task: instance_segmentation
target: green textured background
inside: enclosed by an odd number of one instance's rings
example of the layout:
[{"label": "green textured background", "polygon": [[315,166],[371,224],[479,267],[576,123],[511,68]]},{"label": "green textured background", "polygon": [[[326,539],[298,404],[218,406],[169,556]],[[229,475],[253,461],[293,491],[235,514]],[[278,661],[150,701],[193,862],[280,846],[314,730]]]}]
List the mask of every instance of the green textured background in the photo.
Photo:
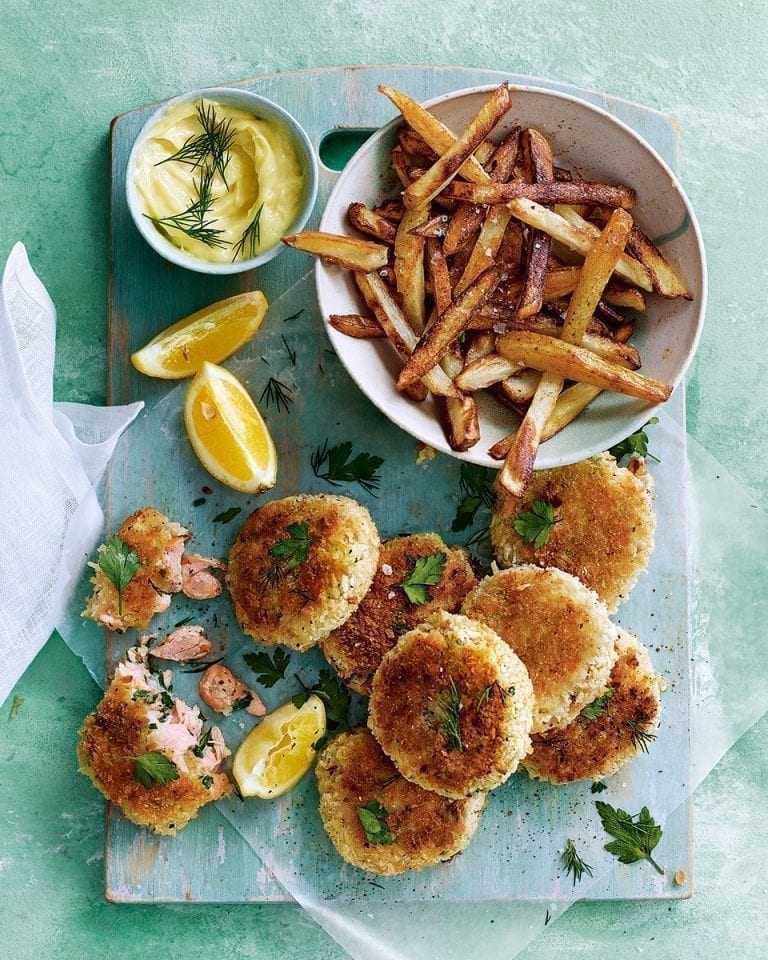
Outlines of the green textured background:
[{"label": "green textured background", "polygon": [[[768,149],[767,18],[763,0],[603,3],[598,0],[526,3],[336,0],[323,4],[307,0],[204,3],[200,0],[140,2],[0,0],[0,262],[20,238],[59,309],[56,398],[100,402],[104,396],[107,274],[108,126],[113,115],[191,88],[279,70],[357,62],[450,63],[550,77],[632,99],[674,114],[681,125],[680,177],[698,213],[709,255],[710,301],[707,324],[689,387],[689,430],[743,482],[762,507],[768,506],[766,470],[764,248],[760,233],[768,218],[764,179]],[[12,696],[0,715],[0,957],[135,959],[157,951],[192,958],[214,955],[225,960],[341,956],[300,912],[290,906],[178,907],[118,906],[104,903],[102,891],[102,804],[74,765],[73,742],[78,724],[99,693],[69,650],[54,637],[19,684],[15,694],[24,700],[11,718]],[[659,960],[739,955],[748,959],[768,956],[765,853],[768,848],[768,721],[763,721],[734,748],[697,793],[697,893],[690,902],[575,906],[521,955],[527,960],[586,956],[599,960],[645,953]],[[745,556],[744,576],[756,577]]]}]

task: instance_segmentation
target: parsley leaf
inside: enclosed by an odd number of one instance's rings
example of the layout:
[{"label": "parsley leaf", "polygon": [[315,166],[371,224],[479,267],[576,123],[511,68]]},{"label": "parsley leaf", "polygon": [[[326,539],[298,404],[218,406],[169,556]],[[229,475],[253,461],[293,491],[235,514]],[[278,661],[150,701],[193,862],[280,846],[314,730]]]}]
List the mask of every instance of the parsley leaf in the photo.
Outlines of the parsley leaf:
[{"label": "parsley leaf", "polygon": [[645,431],[645,427],[659,423],[658,417],[653,417],[639,430],[629,436],[619,443],[609,449],[609,453],[614,456],[617,462],[621,465],[622,459],[627,461],[635,457],[649,457],[659,463],[658,459],[648,452],[648,445],[649,439]]},{"label": "parsley leaf", "polygon": [[535,499],[530,511],[520,513],[513,523],[514,530],[528,543],[533,543],[536,550],[548,543],[552,528],[557,521],[555,515],[553,505],[542,499]]},{"label": "parsley leaf", "polygon": [[271,688],[280,680],[284,678],[286,669],[290,663],[290,656],[280,649],[276,649],[272,658],[267,652],[249,653],[244,655],[245,662],[257,675],[257,682],[266,687]]},{"label": "parsley leaf", "polygon": [[119,537],[115,534],[110,539],[99,554],[98,566],[116,588],[118,593],[118,614],[122,616],[122,605],[123,591],[141,567],[137,554]]},{"label": "parsley leaf", "polygon": [[391,845],[395,840],[386,822],[388,812],[379,801],[373,800],[365,805],[356,808],[360,822],[365,832],[367,841],[372,844]]},{"label": "parsley leaf", "polygon": [[601,801],[595,801],[605,832],[616,839],[605,845],[604,849],[618,858],[619,862],[629,864],[644,859],[651,863],[660,874],[664,874],[664,870],[650,855],[661,839],[663,831],[650,814],[646,806],[635,816]]},{"label": "parsley leaf", "polygon": [[242,507],[232,507],[220,513],[213,518],[213,523],[220,523],[224,524],[228,523],[242,511]]},{"label": "parsley leaf", "polygon": [[179,775],[176,765],[164,753],[157,751],[152,751],[142,755],[131,757],[134,761],[134,768],[133,779],[137,781],[146,787],[151,787],[154,782],[163,785],[178,779]]},{"label": "parsley leaf", "polygon": [[574,888],[577,881],[580,881],[584,873],[592,876],[592,867],[583,860],[579,855],[572,840],[568,839],[566,847],[561,856],[565,869],[566,875],[572,874]]},{"label": "parsley leaf", "polygon": [[593,720],[602,717],[607,712],[609,703],[614,693],[613,688],[607,688],[604,693],[582,709],[579,716],[589,720]]},{"label": "parsley leaf", "polygon": [[456,514],[451,527],[452,531],[457,532],[464,530],[474,522],[477,512],[481,506],[492,507],[494,498],[492,486],[492,473],[485,468],[471,463],[463,462],[460,468],[460,482],[461,490],[464,495],[458,505]]},{"label": "parsley leaf", "polygon": [[350,460],[352,452],[352,442],[348,441],[330,448],[327,441],[316,449],[311,458],[311,466],[316,477],[324,479],[335,487],[343,482],[356,482],[368,492],[371,493],[380,486],[380,477],[377,471],[384,461],[381,457],[362,452]]},{"label": "parsley leaf", "polygon": [[329,669],[322,669],[317,682],[313,687],[307,687],[302,683],[302,689],[291,698],[295,707],[299,708],[305,703],[311,694],[317,695],[324,703],[326,710],[326,718],[329,731],[333,732],[339,729],[351,730],[348,716],[351,700],[349,692],[332,673]]},{"label": "parsley leaf", "polygon": [[412,569],[400,585],[413,605],[423,604],[434,598],[427,588],[438,584],[443,576],[446,560],[446,554],[442,552],[416,558]]},{"label": "parsley leaf", "polygon": [[284,571],[293,569],[307,560],[310,546],[314,538],[309,536],[307,522],[289,524],[287,529],[289,536],[278,541],[269,548],[269,555],[280,561]]}]

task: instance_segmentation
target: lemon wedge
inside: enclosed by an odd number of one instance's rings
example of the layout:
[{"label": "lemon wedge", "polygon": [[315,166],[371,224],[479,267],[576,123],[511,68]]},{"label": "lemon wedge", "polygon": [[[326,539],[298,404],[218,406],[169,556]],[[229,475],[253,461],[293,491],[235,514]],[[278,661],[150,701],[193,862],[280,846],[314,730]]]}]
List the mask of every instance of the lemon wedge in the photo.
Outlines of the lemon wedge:
[{"label": "lemon wedge", "polygon": [[199,459],[214,478],[235,489],[253,494],[274,486],[277,472],[277,454],[266,424],[244,386],[226,369],[205,361],[187,390],[184,408],[185,425],[192,446]]},{"label": "lemon wedge", "polygon": [[136,369],[149,376],[165,379],[179,379],[193,375],[199,371],[203,362],[220,363],[244,345],[259,329],[268,308],[268,302],[261,290],[240,294],[210,305],[172,325],[157,335],[144,347],[132,355],[131,360]]},{"label": "lemon wedge", "polygon": [[312,694],[301,707],[297,708],[290,702],[284,704],[268,715],[250,732],[237,749],[233,763],[232,772],[240,792],[244,797],[275,798],[293,788],[312,766],[316,755],[314,745],[326,732],[325,708],[321,699]]}]

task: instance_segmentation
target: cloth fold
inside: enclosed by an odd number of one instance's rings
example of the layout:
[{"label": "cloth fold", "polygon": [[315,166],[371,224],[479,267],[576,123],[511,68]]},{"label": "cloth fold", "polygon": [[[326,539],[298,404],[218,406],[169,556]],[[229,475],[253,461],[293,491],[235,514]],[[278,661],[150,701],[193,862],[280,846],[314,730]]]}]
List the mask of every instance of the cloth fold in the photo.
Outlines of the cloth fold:
[{"label": "cloth fold", "polygon": [[123,431],[139,415],[144,403],[104,408],[83,404],[53,402],[53,373],[55,352],[56,314],[53,302],[31,267],[23,244],[17,242],[8,257],[0,288],[0,409],[4,414],[0,438],[0,662],[0,706],[53,630],[82,571],[83,558],[91,554],[103,526],[103,515],[94,491]]}]

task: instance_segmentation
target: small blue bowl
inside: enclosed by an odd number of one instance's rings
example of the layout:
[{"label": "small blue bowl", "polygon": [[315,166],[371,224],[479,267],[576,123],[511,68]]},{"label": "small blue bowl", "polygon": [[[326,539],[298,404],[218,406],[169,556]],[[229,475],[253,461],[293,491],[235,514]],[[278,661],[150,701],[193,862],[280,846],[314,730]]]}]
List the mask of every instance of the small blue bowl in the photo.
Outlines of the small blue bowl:
[{"label": "small blue bowl", "polygon": [[259,118],[276,121],[287,130],[304,174],[304,189],[301,205],[293,222],[286,231],[286,235],[300,231],[309,219],[316,200],[318,188],[318,164],[313,147],[306,133],[294,117],[276,103],[254,93],[234,88],[215,87],[192,91],[167,101],[149,117],[139,132],[129,155],[126,179],[127,203],[135,225],[148,244],[159,254],[171,263],[197,272],[215,275],[236,274],[256,268],[277,256],[286,246],[280,241],[251,258],[230,262],[209,262],[196,258],[177,247],[144,215],[140,197],[135,184],[136,158],[155,125],[166,112],[180,103],[193,102],[203,98],[243,110]]}]

